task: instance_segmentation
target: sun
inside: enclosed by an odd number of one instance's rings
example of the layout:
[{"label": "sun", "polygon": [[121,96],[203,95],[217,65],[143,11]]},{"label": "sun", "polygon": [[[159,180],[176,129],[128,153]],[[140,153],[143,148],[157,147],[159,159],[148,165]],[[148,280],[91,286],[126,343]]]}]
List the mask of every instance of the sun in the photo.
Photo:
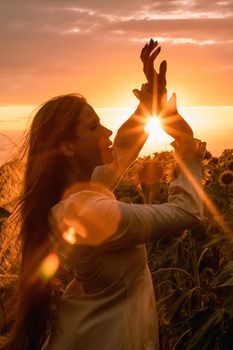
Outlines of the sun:
[{"label": "sun", "polygon": [[149,143],[153,143],[155,140],[163,142],[167,142],[169,137],[168,136],[163,130],[159,119],[157,116],[152,116],[148,121],[146,124],[145,129],[146,133],[150,134],[149,135],[148,140]]},{"label": "sun", "polygon": [[163,131],[161,127],[161,125],[158,117],[156,117],[154,116],[150,118],[146,124],[145,129],[146,133],[150,134],[152,137],[152,133],[154,138],[154,136],[159,136]]},{"label": "sun", "polygon": [[148,121],[146,124],[145,129],[145,131],[149,134],[154,133],[158,133],[161,129],[160,121],[159,121],[158,117],[152,116]]}]

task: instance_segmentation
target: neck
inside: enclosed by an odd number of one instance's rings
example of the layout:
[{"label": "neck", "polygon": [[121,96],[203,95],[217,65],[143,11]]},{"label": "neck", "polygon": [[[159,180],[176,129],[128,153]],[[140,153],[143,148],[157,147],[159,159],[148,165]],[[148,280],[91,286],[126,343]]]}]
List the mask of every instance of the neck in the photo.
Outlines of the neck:
[{"label": "neck", "polygon": [[88,187],[89,183],[91,179],[92,173],[94,169],[88,169],[83,166],[72,160],[71,160],[67,162],[67,167],[66,172],[65,181],[62,198],[64,199],[68,197],[71,194],[79,191]]}]

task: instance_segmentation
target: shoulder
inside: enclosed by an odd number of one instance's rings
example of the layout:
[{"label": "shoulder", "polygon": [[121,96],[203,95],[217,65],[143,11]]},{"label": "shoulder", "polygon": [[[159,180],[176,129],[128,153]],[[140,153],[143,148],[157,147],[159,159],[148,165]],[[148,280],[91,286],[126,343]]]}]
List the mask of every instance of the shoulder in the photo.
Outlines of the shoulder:
[{"label": "shoulder", "polygon": [[117,230],[122,216],[120,207],[118,202],[111,193],[101,193],[91,190],[84,190],[71,195],[66,199],[57,204],[51,209],[50,220],[50,224],[52,229],[56,228],[56,230],[60,237],[69,237],[73,234],[73,241],[78,244],[89,245],[95,245],[100,244],[110,236],[114,234]]}]

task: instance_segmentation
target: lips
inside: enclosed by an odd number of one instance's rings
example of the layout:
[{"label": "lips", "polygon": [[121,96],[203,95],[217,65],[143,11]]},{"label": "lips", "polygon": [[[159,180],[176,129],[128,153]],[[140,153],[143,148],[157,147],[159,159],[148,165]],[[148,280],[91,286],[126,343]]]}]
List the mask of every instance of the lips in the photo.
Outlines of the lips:
[{"label": "lips", "polygon": [[114,158],[114,155],[112,146],[112,142],[109,142],[102,146],[101,148],[101,152],[102,164],[107,164],[112,162]]},{"label": "lips", "polygon": [[106,141],[108,142],[103,143],[101,147],[102,151],[105,151],[103,152],[108,151],[112,151],[112,147],[113,143],[109,140]]}]

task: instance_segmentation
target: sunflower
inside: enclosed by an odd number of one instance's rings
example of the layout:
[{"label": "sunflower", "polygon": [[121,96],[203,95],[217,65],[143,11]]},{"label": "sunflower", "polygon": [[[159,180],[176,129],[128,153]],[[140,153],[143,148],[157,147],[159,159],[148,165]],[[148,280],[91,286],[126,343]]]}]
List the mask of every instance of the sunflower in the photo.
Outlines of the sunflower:
[{"label": "sunflower", "polygon": [[[212,182],[211,181],[212,179],[211,166],[210,162],[206,159],[205,158],[202,162],[202,183],[203,185],[207,185]],[[164,172],[165,174],[165,182],[169,184],[177,177],[177,169],[175,161],[171,161],[166,167]]]},{"label": "sunflower", "polygon": [[211,167],[210,161],[206,159],[205,158],[202,162],[202,184],[205,185],[209,185],[207,184],[211,183],[212,178]]},{"label": "sunflower", "polygon": [[233,183],[233,171],[229,170],[226,170],[222,172],[219,177],[219,183],[222,187],[226,187],[232,185]]},{"label": "sunflower", "polygon": [[146,161],[142,168],[140,169],[138,174],[139,180],[141,184],[152,185],[156,184],[157,183],[161,180],[163,173],[163,168],[160,163],[161,162],[155,161]]},{"label": "sunflower", "polygon": [[174,159],[172,159],[166,166],[164,172],[164,179],[167,184],[169,184],[177,178],[177,170],[176,163]]},{"label": "sunflower", "polygon": [[229,170],[233,171],[233,160],[232,160],[228,162],[227,167]]},{"label": "sunflower", "polygon": [[215,166],[218,165],[219,161],[220,160],[216,157],[212,157],[209,162],[210,164]]}]

